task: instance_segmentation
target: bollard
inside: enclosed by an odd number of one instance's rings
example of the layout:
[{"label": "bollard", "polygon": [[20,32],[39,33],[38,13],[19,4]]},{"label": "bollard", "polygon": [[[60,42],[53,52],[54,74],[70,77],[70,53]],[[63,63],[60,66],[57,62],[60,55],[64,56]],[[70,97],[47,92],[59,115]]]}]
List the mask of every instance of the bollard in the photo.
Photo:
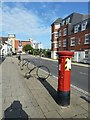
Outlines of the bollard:
[{"label": "bollard", "polygon": [[71,59],[74,54],[74,52],[66,51],[62,51],[58,52],[60,51],[57,52],[58,56],[58,66],[59,64],[58,73],[58,104],[62,106],[66,106],[70,105],[70,81],[71,67]]}]

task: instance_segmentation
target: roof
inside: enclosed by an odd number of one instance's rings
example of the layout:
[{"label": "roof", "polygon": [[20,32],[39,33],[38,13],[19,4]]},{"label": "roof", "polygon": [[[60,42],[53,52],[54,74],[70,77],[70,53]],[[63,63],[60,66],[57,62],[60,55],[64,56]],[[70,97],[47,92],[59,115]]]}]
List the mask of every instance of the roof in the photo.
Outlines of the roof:
[{"label": "roof", "polygon": [[57,24],[62,23],[62,18],[58,18],[58,19],[54,21],[51,25],[52,27],[53,24]]},{"label": "roof", "polygon": [[87,15],[83,15],[83,20],[89,19],[90,18],[90,14],[85,14]]},{"label": "roof", "polygon": [[32,42],[29,40],[27,41],[20,41],[23,42]]},{"label": "roof", "polygon": [[71,14],[63,19],[64,20],[66,20],[69,16],[70,18],[70,23],[73,25],[77,23],[82,21],[83,15],[84,14],[76,13],[75,12]]},{"label": "roof", "polygon": [[82,15],[83,17],[83,14],[78,13],[74,12],[72,13],[63,19],[61,20],[64,20],[68,18],[69,17],[71,17],[75,15]]},{"label": "roof", "polygon": [[74,12],[72,13],[63,19],[61,18],[59,18],[51,24],[52,27],[53,24],[57,24],[62,23],[62,21],[66,20],[69,16],[71,18],[70,22],[71,20],[72,25],[78,23],[76,22],[80,22],[82,20],[83,16],[83,14],[78,13]]}]

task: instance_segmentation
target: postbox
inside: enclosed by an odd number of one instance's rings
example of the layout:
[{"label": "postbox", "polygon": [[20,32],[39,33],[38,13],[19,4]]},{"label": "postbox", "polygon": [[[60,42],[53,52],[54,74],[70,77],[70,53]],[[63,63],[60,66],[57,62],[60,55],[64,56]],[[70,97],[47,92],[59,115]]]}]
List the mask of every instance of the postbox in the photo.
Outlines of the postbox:
[{"label": "postbox", "polygon": [[58,70],[58,103],[62,106],[66,106],[70,105],[70,81],[71,67],[71,59],[74,54],[74,52],[66,51],[62,51],[58,52],[60,51],[57,52],[58,56],[58,67],[59,65]]}]

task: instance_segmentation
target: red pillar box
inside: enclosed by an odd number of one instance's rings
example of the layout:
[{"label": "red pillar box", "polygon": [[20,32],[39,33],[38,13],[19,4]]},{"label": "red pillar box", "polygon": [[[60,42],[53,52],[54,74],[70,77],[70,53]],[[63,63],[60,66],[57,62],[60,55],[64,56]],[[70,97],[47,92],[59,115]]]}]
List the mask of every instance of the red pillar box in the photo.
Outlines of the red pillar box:
[{"label": "red pillar box", "polygon": [[70,81],[71,67],[71,59],[74,54],[73,52],[67,51],[60,51],[62,52],[57,52],[58,56],[59,71],[58,72],[58,102],[60,105],[65,106],[70,105]]}]

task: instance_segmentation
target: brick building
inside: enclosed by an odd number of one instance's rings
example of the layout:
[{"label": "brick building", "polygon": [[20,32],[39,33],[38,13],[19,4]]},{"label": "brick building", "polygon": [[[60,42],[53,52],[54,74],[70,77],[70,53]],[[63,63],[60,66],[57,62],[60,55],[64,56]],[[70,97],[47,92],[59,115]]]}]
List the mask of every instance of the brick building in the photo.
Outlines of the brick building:
[{"label": "brick building", "polygon": [[21,41],[22,47],[28,44],[32,45],[30,44],[32,44],[31,41]]},{"label": "brick building", "polygon": [[74,56],[73,60],[79,62],[83,61],[83,59],[88,58],[88,53],[90,50],[90,36],[89,38],[90,32],[90,15],[85,15],[77,13],[73,13],[71,14],[65,18],[63,19],[60,18],[58,19],[51,25],[52,29],[52,33],[51,46],[52,46],[51,51],[51,56],[53,59],[57,59],[57,55],[56,52],[58,51],[67,50],[74,51]]},{"label": "brick building", "polygon": [[19,40],[15,40],[15,51],[18,52],[18,47],[20,43],[20,41]]},{"label": "brick building", "polygon": [[19,46],[22,46],[23,49],[23,45],[24,46],[28,44],[32,45],[32,42],[30,40],[26,41],[15,40],[15,49],[17,53],[18,51]]}]

